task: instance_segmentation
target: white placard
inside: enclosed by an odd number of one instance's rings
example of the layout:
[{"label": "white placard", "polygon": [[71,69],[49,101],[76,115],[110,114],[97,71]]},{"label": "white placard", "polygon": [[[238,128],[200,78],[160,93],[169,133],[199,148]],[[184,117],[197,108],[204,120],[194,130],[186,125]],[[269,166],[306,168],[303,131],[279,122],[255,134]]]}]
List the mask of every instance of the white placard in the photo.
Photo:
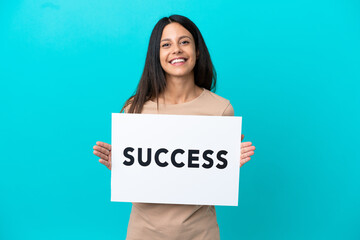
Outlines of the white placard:
[{"label": "white placard", "polygon": [[112,113],[112,160],[111,183],[111,201],[130,202],[159,203],[204,205],[217,205],[238,206],[238,191],[239,187],[241,130],[242,117],[172,115],[156,114],[132,114]]}]

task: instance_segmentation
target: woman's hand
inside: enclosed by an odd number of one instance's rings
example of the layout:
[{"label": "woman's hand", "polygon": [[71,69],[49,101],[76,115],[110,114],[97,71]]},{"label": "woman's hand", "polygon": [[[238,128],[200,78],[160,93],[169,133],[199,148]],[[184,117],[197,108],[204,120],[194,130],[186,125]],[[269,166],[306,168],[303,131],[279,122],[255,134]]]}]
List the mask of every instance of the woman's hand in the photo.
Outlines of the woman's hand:
[{"label": "woman's hand", "polygon": [[103,142],[98,141],[93,147],[94,151],[93,152],[96,156],[100,157],[99,162],[106,166],[110,171],[111,169],[111,145]]},{"label": "woman's hand", "polygon": [[[241,152],[240,163],[240,167],[242,166],[251,159],[250,156],[254,155],[255,146],[254,145],[253,147],[251,142],[244,142],[242,143],[241,144]],[[241,140],[241,142],[244,138],[244,135],[242,133]]]}]

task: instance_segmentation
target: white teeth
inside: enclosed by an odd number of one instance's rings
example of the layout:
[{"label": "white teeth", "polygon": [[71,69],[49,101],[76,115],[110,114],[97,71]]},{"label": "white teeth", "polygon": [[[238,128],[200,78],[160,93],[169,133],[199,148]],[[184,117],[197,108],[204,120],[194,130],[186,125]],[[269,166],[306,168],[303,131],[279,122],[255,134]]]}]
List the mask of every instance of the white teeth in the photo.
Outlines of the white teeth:
[{"label": "white teeth", "polygon": [[185,62],[185,59],[175,59],[171,61],[171,65],[172,64],[180,62]]}]

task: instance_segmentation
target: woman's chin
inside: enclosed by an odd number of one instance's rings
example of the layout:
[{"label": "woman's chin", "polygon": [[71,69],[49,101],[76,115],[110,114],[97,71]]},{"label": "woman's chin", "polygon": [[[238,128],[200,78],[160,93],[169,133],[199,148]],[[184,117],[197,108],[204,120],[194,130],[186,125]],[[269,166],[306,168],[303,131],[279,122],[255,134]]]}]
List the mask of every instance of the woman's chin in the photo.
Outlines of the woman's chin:
[{"label": "woman's chin", "polygon": [[191,72],[176,72],[166,73],[166,78],[193,78],[194,74],[192,70]]}]

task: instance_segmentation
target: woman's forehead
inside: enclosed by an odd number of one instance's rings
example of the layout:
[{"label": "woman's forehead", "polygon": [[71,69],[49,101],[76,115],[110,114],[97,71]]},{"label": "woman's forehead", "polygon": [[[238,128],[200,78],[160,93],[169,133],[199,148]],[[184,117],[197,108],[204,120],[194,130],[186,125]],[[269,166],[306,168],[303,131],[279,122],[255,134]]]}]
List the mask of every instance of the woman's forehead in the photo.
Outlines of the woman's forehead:
[{"label": "woman's forehead", "polygon": [[192,39],[193,39],[193,37],[191,33],[179,23],[174,22],[169,24],[164,28],[162,33],[161,40],[166,40],[166,39],[170,40],[174,40],[184,36],[186,36]]}]

